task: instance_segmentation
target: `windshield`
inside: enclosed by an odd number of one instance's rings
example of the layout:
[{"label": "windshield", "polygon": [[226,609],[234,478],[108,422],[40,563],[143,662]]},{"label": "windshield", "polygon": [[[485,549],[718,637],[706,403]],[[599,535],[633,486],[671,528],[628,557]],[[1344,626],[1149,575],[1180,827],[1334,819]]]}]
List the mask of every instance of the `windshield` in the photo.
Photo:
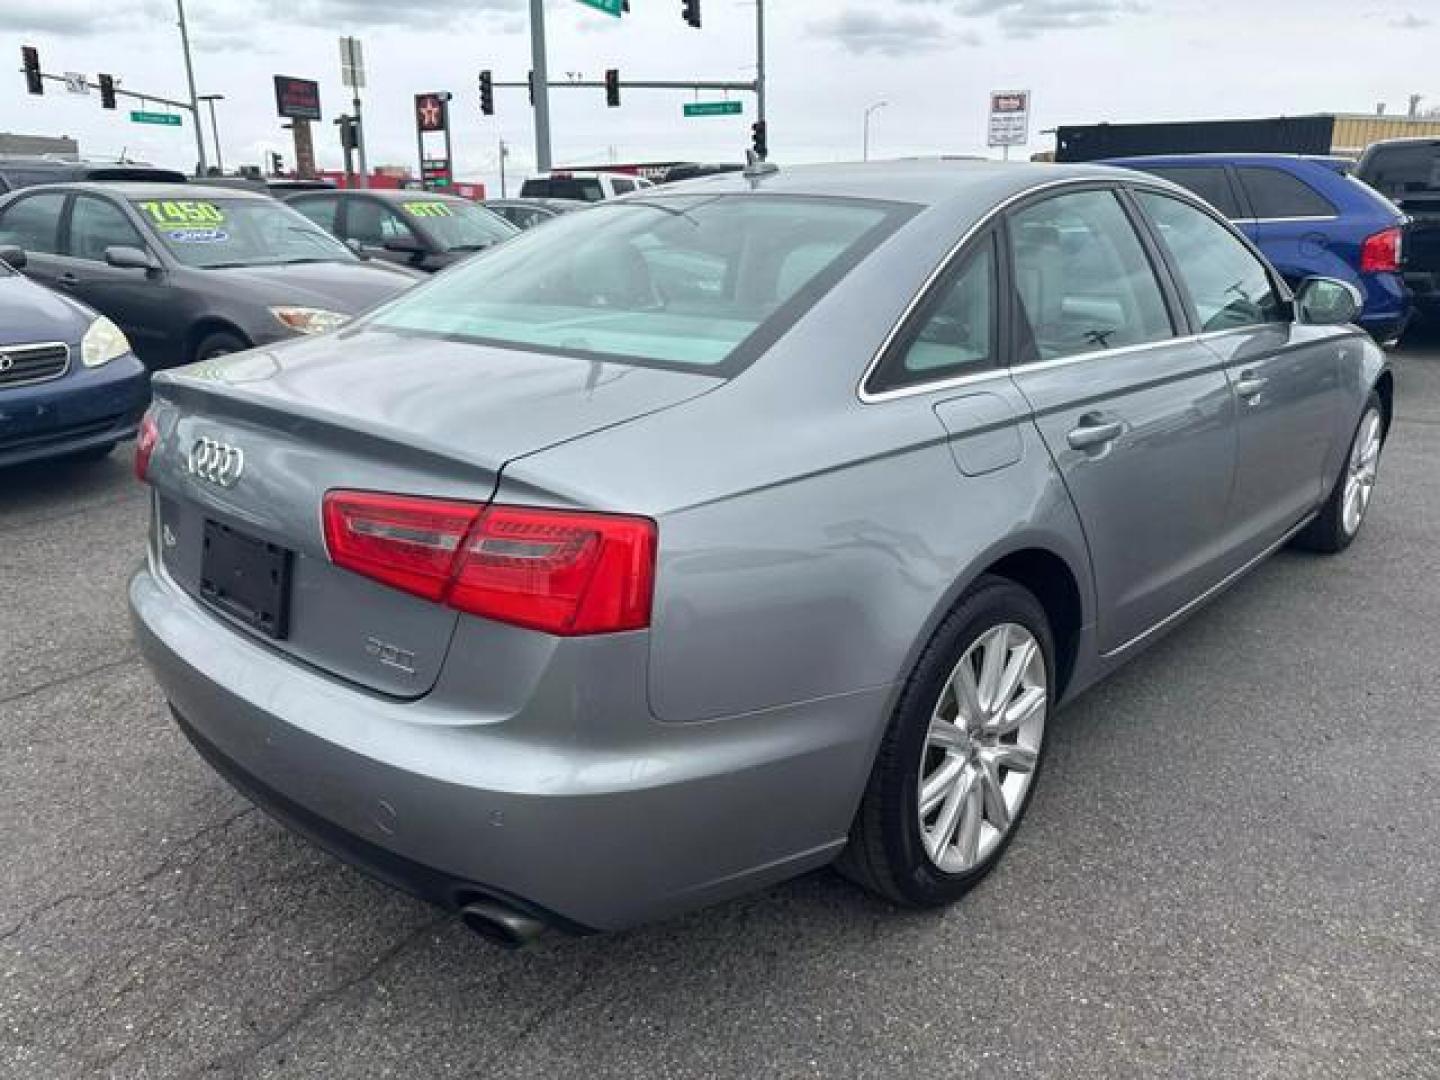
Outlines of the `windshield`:
[{"label": "windshield", "polygon": [[751,337],[776,337],[913,209],[874,201],[750,195],[654,197],[606,203],[586,213],[566,215],[538,230],[532,230],[378,310],[371,326],[456,337],[502,346],[525,347],[685,368],[735,368],[749,361],[739,351]]},{"label": "windshield", "polygon": [[307,262],[354,262],[358,259],[346,246],[289,207],[269,199],[137,200],[134,205],[167,250],[181,263],[196,268],[279,265]]},{"label": "windshield", "polygon": [[604,200],[604,191],[599,179],[594,177],[583,178],[573,177],[540,177],[526,180],[522,187],[521,197],[540,198],[554,198],[595,202]]},{"label": "windshield", "polygon": [[468,203],[456,201],[415,199],[403,201],[400,205],[405,216],[426,232],[441,249],[458,251],[477,250],[505,240],[516,234],[517,230],[494,213]]}]

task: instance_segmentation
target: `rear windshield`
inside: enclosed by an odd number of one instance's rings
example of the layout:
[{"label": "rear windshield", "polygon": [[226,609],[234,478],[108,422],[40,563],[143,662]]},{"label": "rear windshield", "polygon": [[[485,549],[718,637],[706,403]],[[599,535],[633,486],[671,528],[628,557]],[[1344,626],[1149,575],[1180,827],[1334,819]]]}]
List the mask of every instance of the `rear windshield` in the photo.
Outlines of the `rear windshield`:
[{"label": "rear windshield", "polygon": [[1392,199],[1402,200],[1411,195],[1440,195],[1440,143],[1420,143],[1376,148],[1364,157],[1357,175],[1371,186]]},{"label": "rear windshield", "polygon": [[191,267],[206,269],[247,266],[281,265],[310,262],[355,262],[358,258],[345,245],[288,206],[269,198],[235,199],[188,199],[136,200],[133,205],[166,249],[180,262]]},{"label": "rear windshield", "polygon": [[371,325],[394,330],[455,337],[484,343],[727,374],[743,365],[787,327],[912,211],[908,206],[864,200],[753,195],[638,197],[559,218],[542,229],[532,230],[383,307],[371,318]]},{"label": "rear windshield", "polygon": [[599,178],[556,177],[527,179],[524,183],[521,192],[521,197],[570,199],[590,202],[601,201],[606,197]]},{"label": "rear windshield", "polygon": [[419,198],[402,200],[400,204],[402,215],[426,231],[439,247],[448,251],[475,251],[507,239],[517,232],[512,225],[493,212],[465,202]]}]

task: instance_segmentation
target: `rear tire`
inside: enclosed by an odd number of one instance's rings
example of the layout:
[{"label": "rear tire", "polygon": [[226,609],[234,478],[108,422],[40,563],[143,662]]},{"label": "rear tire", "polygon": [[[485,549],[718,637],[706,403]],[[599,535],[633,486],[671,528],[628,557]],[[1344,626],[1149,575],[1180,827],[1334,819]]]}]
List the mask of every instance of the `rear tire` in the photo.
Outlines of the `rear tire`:
[{"label": "rear tire", "polygon": [[1294,543],[1297,547],[1323,554],[1334,554],[1346,550],[1355,539],[1363,525],[1378,474],[1379,460],[1384,438],[1383,408],[1378,394],[1371,391],[1334,486],[1318,516],[1296,536]]},{"label": "rear tire", "polygon": [[[995,866],[1016,833],[1038,779],[1055,693],[1053,640],[1044,609],[1030,592],[1004,577],[985,576],[972,587],[938,627],[902,690],[837,869],[861,886],[893,902],[912,907],[937,907],[957,901]],[[1013,730],[1003,730],[1023,714]]]},{"label": "rear tire", "polygon": [[235,332],[219,331],[207,335],[199,341],[192,358],[192,362],[201,362],[244,350],[251,346]]}]

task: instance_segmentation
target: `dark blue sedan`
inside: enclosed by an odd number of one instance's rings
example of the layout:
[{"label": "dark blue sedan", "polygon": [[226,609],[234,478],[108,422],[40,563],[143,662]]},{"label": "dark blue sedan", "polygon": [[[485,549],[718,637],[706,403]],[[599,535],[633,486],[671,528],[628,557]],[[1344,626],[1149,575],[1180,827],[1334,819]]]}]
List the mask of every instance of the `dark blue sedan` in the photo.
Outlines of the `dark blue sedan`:
[{"label": "dark blue sedan", "polygon": [[134,436],[150,395],[148,372],[135,356],[125,336],[111,321],[78,302],[53,292],[15,273],[13,267],[24,262],[24,254],[13,248],[0,248],[0,468],[51,456],[104,457],[120,441]]}]

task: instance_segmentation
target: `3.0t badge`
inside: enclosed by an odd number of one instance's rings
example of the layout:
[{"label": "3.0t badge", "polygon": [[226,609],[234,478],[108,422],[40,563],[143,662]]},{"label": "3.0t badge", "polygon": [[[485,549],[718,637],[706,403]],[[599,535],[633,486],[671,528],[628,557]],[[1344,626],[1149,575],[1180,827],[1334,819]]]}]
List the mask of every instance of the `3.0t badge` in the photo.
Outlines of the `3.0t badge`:
[{"label": "3.0t badge", "polygon": [[192,446],[187,458],[188,471],[199,478],[224,488],[233,487],[243,473],[244,465],[244,452],[238,448],[208,437],[199,437]]}]

